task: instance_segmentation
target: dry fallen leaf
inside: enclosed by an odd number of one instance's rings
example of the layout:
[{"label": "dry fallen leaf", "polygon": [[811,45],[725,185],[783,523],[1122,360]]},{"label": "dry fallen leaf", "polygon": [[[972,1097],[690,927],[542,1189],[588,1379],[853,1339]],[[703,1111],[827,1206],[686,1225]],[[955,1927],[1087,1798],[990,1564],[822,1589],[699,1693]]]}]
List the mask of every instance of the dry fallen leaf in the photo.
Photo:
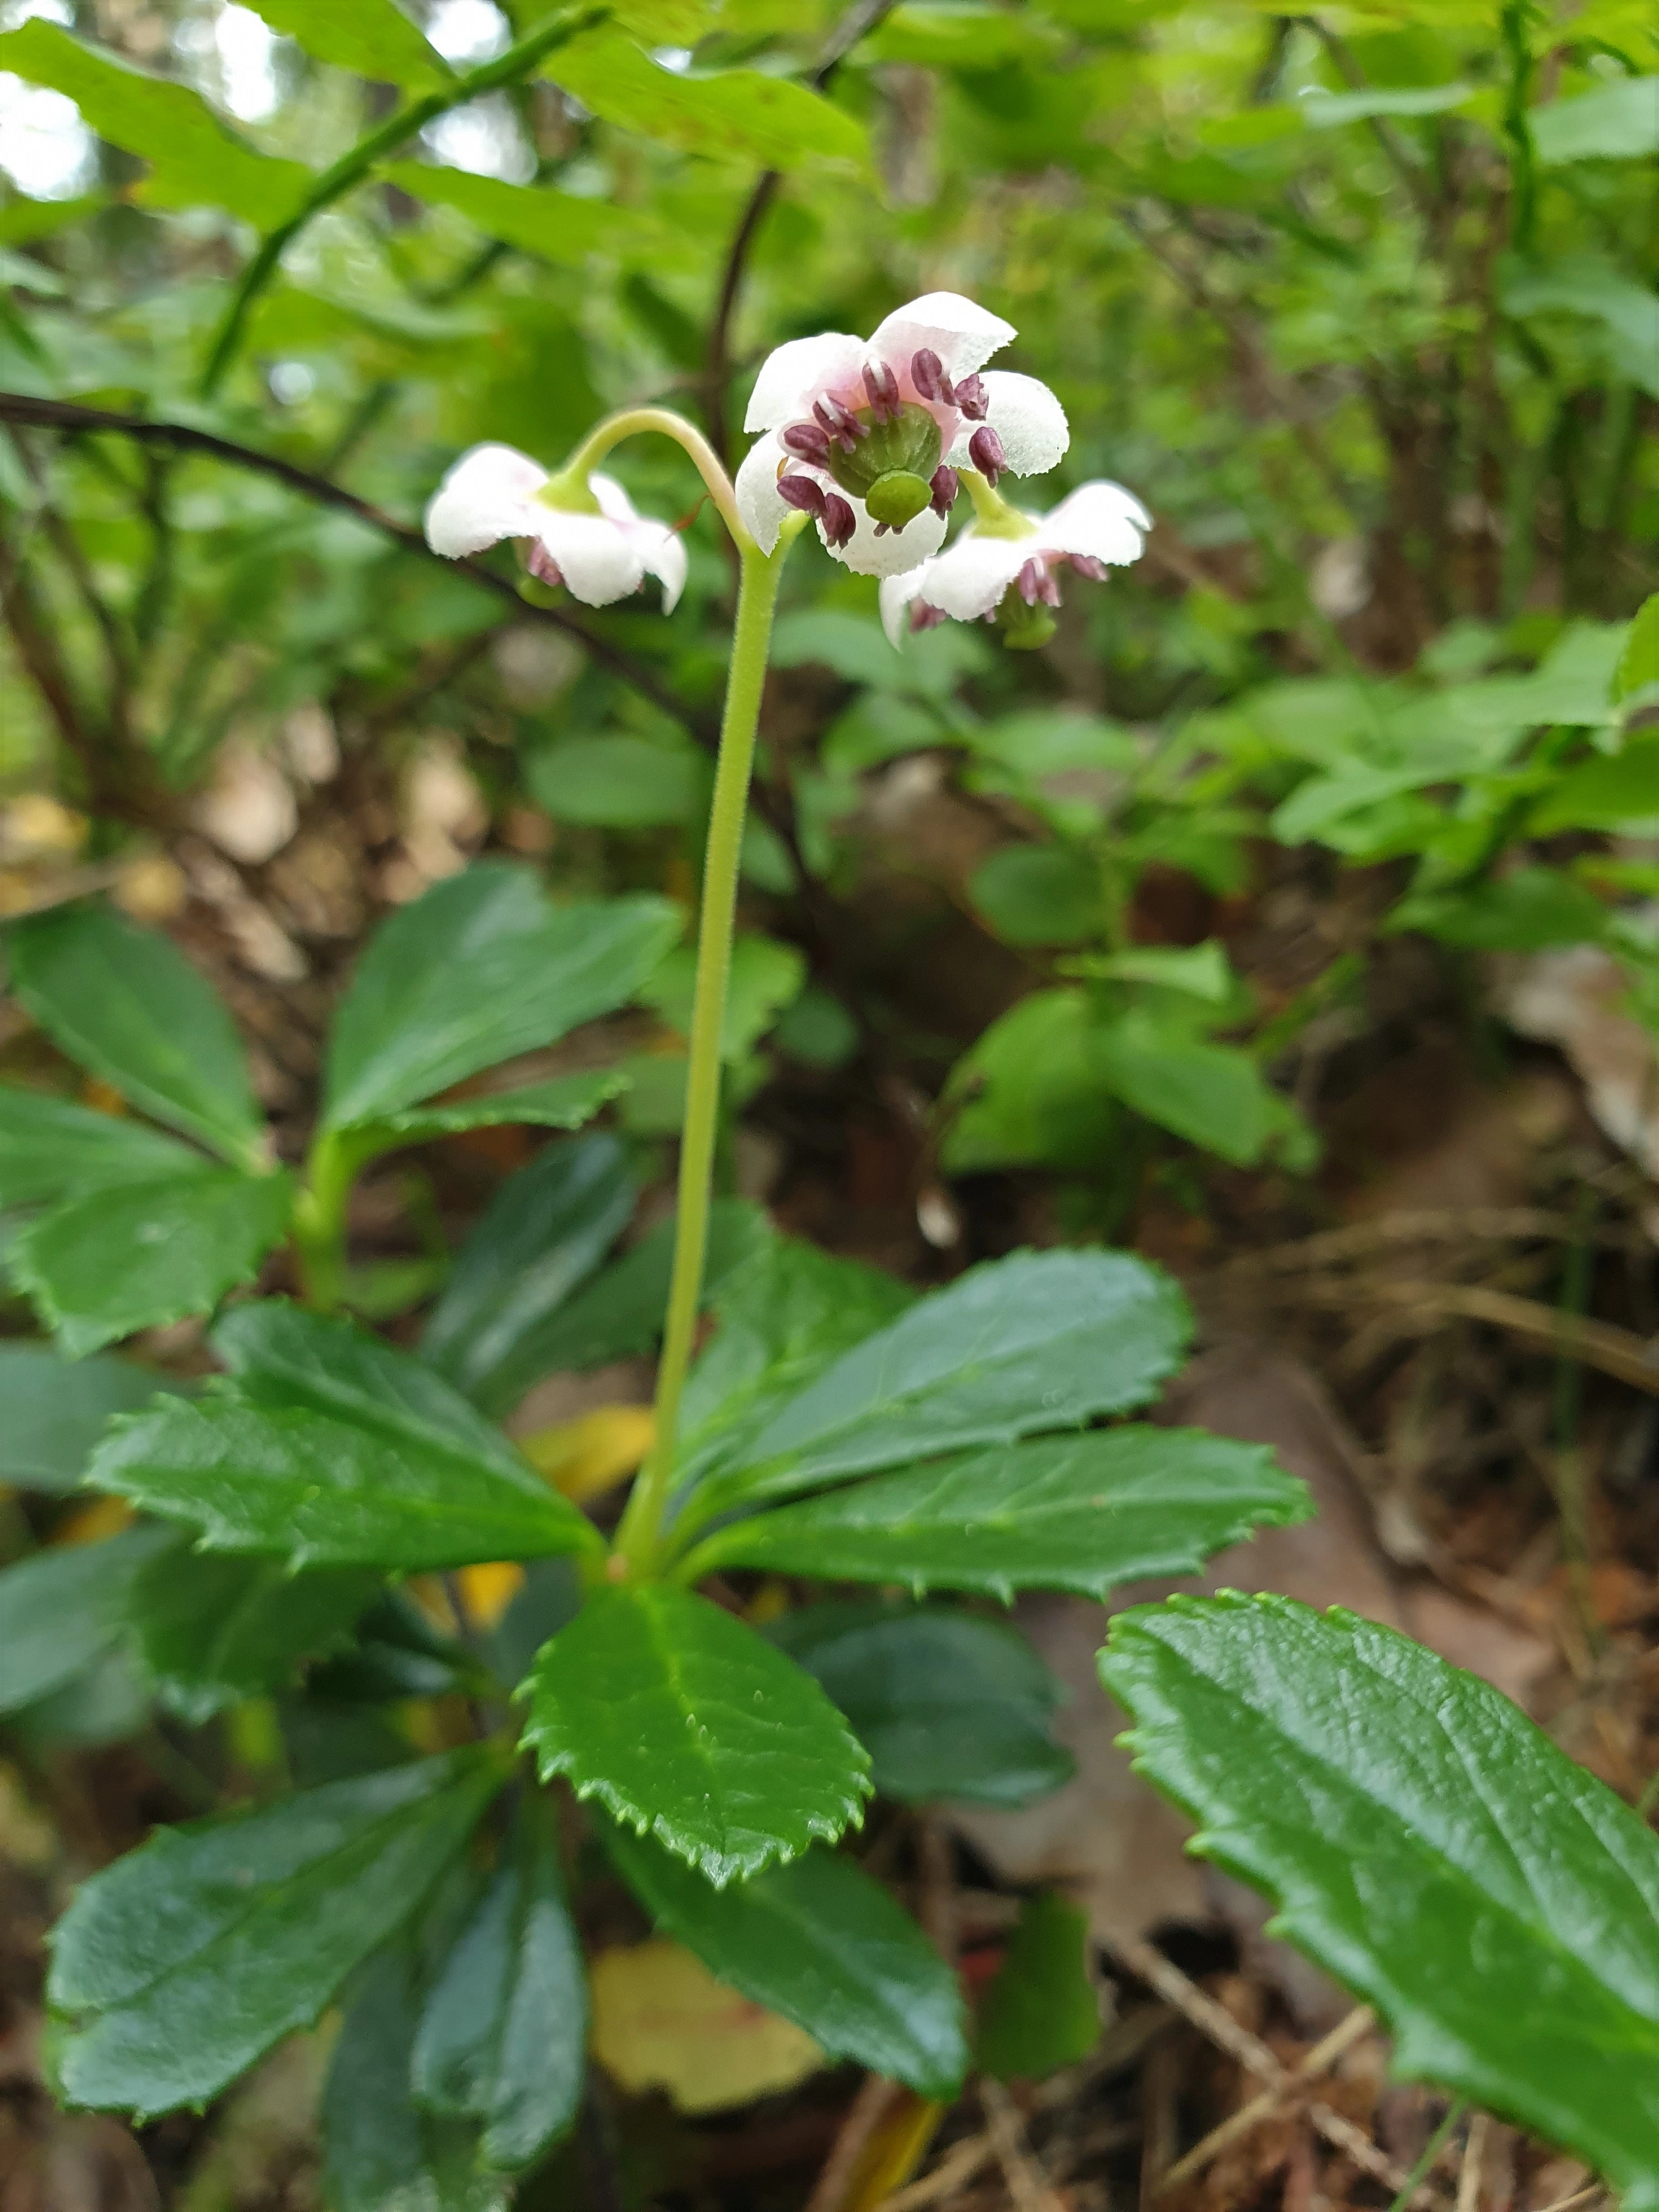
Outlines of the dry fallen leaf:
[{"label": "dry fallen leaf", "polygon": [[803,2031],[720,1984],[692,1954],[666,1939],[654,1939],[642,1945],[603,1951],[592,1965],[592,2050],[620,2087],[632,2094],[663,2087],[681,2111],[694,2114],[726,2109],[793,2087],[825,2063],[824,2053]]}]

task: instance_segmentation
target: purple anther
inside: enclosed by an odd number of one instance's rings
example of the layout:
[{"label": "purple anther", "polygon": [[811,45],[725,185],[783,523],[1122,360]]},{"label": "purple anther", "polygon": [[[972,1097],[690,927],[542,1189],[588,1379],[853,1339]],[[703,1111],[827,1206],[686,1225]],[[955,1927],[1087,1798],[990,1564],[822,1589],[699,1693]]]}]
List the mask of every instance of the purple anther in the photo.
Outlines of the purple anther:
[{"label": "purple anther", "polygon": [[869,436],[869,429],[835,398],[826,395],[813,403],[813,414],[827,436],[841,445],[846,453],[854,452],[857,441]]},{"label": "purple anther", "polygon": [[866,363],[862,369],[862,381],[878,423],[896,419],[901,404],[897,379],[890,367],[880,363]]},{"label": "purple anther", "polygon": [[910,366],[911,379],[915,391],[924,401],[948,405],[957,404],[957,396],[939,356],[930,349],[921,349],[913,356]]},{"label": "purple anther", "polygon": [[817,422],[799,422],[786,427],[780,434],[780,441],[786,451],[798,458],[820,466],[828,466],[831,442],[823,429]]},{"label": "purple anther", "polygon": [[988,396],[981,377],[976,373],[959,380],[954,389],[954,404],[962,414],[970,420],[984,422],[988,408]]},{"label": "purple anther", "polygon": [[557,565],[539,540],[532,540],[526,559],[526,566],[529,574],[538,581],[550,587],[562,587],[564,580]]},{"label": "purple anther", "polygon": [[997,433],[987,424],[975,430],[969,440],[969,457],[975,466],[994,489],[1000,474],[1007,466],[1006,451]]},{"label": "purple anther", "polygon": [[943,610],[919,599],[912,602],[909,611],[909,627],[912,632],[922,632],[932,629],[944,623],[948,618]]},{"label": "purple anther", "polygon": [[959,478],[956,471],[947,465],[942,465],[934,471],[930,482],[931,509],[941,517],[948,517],[959,490]]},{"label": "purple anther", "polygon": [[838,549],[847,544],[854,536],[856,527],[856,519],[851,505],[836,493],[829,493],[824,497],[819,521],[825,540],[831,548]]},{"label": "purple anther", "polygon": [[778,494],[791,507],[817,519],[823,514],[825,501],[821,487],[812,479],[803,476],[786,474],[777,479]]}]

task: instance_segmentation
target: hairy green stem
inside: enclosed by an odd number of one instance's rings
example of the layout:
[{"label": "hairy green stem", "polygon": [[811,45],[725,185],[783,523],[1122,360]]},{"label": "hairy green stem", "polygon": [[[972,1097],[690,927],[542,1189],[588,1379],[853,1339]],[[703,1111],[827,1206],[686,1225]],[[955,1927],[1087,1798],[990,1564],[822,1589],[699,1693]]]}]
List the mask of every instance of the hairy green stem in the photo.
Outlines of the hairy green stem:
[{"label": "hairy green stem", "polygon": [[738,510],[732,485],[710,442],[692,423],[670,410],[651,405],[621,411],[600,422],[574,450],[562,473],[585,483],[589,474],[620,441],[636,434],[653,433],[665,435],[681,446],[699,471],[715,508],[740,552],[745,552],[753,543]]},{"label": "hairy green stem", "polygon": [[706,1258],[720,1084],[722,1034],[728,986],[742,842],[775,598],[785,556],[805,518],[787,524],[775,553],[765,556],[745,533],[740,540],[740,587],[703,875],[684,1120],[681,1139],[674,1257],[655,1399],[656,1437],[618,1528],[612,1565],[623,1577],[652,1571],[668,1496],[680,1403],[693,1346]]},{"label": "hairy green stem", "polygon": [[312,219],[364,179],[375,164],[442,114],[527,76],[547,54],[610,16],[607,5],[587,5],[564,11],[544,23],[498,57],[455,77],[452,82],[401,107],[319,176],[297,211],[265,237],[243,276],[217,334],[200,384],[204,398],[214,396],[234,358],[252,306],[274,274],[286,248]]},{"label": "hairy green stem", "polygon": [[359,1172],[377,1149],[368,1132],[319,1134],[311,1150],[304,1181],[293,1212],[291,1231],[305,1304],[315,1311],[334,1312],[343,1304],[347,1283],[346,1239],[348,1206],[351,1188]]}]

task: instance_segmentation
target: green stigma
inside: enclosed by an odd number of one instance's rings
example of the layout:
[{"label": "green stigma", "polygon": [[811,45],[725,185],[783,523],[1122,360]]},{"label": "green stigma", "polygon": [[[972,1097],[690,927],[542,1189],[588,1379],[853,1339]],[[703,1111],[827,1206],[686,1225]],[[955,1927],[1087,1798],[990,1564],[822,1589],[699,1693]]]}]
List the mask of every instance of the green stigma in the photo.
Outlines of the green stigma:
[{"label": "green stigma", "polygon": [[890,470],[878,477],[865,495],[867,511],[875,521],[896,530],[903,527],[929,506],[932,495],[930,482],[908,470]]}]

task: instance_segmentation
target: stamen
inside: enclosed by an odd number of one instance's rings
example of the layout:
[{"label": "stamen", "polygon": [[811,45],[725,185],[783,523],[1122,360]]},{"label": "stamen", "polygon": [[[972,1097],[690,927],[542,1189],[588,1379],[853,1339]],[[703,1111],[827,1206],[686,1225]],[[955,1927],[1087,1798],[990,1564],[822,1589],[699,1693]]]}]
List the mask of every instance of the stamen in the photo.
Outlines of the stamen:
[{"label": "stamen", "polygon": [[539,540],[532,540],[526,563],[529,574],[538,581],[550,587],[562,587],[564,580],[559,568]]},{"label": "stamen", "polygon": [[1007,467],[1006,451],[997,433],[988,425],[975,431],[969,441],[969,456],[975,467],[985,477],[994,489],[1000,476]]},{"label": "stamen", "polygon": [[945,371],[941,359],[932,349],[922,349],[913,356],[910,367],[911,381],[922,400],[949,405],[960,404],[958,397]]},{"label": "stamen", "polygon": [[823,508],[819,521],[826,541],[830,547],[837,550],[850,542],[856,530],[856,517],[851,505],[836,493],[824,495]]},{"label": "stamen", "polygon": [[862,369],[862,381],[878,423],[897,419],[901,402],[897,380],[890,368],[882,363],[866,363]]},{"label": "stamen", "polygon": [[819,485],[812,479],[803,476],[786,474],[778,478],[779,495],[791,507],[816,518],[823,516],[825,502],[824,495]]},{"label": "stamen", "polygon": [[942,518],[948,516],[959,491],[959,478],[956,471],[946,465],[940,465],[930,480],[931,509]]},{"label": "stamen", "polygon": [[869,436],[869,428],[831,397],[826,395],[813,403],[813,413],[827,436],[841,445],[847,453],[854,452],[857,441]]},{"label": "stamen", "polygon": [[954,390],[954,403],[959,411],[970,420],[983,422],[988,410],[988,396],[981,377],[976,373],[959,381]]},{"label": "stamen", "polygon": [[1042,565],[1037,558],[1026,560],[1018,572],[1016,580],[1020,597],[1028,606],[1034,606],[1041,597],[1043,577]]},{"label": "stamen", "polygon": [[932,629],[948,619],[943,610],[919,599],[911,603],[909,613],[909,627],[912,632],[921,632]]},{"label": "stamen", "polygon": [[815,422],[790,424],[780,433],[780,441],[786,450],[798,458],[820,466],[828,466],[831,441],[823,428]]}]

